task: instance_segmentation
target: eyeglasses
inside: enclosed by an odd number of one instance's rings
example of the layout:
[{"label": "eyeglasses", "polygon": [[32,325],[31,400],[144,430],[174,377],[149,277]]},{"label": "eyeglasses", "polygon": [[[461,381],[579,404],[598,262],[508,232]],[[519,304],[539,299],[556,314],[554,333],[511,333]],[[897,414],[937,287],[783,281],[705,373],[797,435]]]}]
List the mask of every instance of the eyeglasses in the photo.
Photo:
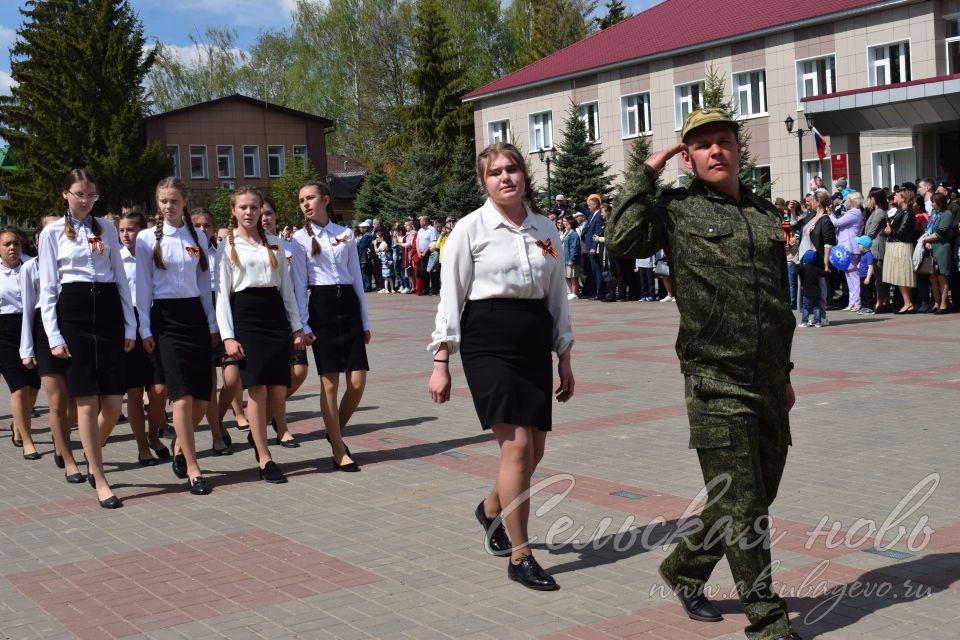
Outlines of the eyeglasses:
[{"label": "eyeglasses", "polygon": [[68,193],[78,200],[88,200],[92,202],[96,202],[99,198],[99,194],[80,194],[68,191]]},{"label": "eyeglasses", "polygon": [[202,222],[204,223],[198,223],[194,224],[195,229],[196,228],[212,228],[212,224],[208,222]]}]

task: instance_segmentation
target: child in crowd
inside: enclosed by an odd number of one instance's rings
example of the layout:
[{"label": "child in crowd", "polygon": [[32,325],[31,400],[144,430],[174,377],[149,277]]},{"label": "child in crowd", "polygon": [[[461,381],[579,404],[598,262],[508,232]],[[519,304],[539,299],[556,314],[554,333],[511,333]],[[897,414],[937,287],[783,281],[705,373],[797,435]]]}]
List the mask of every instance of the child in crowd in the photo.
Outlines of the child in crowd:
[{"label": "child in crowd", "polygon": [[[824,269],[816,263],[816,252],[811,249],[804,254],[798,269],[802,299],[802,315],[799,327],[805,327],[810,326],[821,327],[821,316],[822,310],[821,306],[820,279],[824,274]],[[813,315],[813,325],[807,324],[811,311]]]},{"label": "child in crowd", "polygon": [[652,257],[636,259],[635,270],[638,273],[640,285],[640,296],[639,301],[647,302],[656,300],[655,293],[654,258]]},{"label": "child in crowd", "polygon": [[387,240],[387,231],[379,230],[376,234],[376,250],[381,263],[381,273],[384,283],[384,288],[380,292],[394,293],[393,252]]},{"label": "child in crowd", "polygon": [[873,283],[875,279],[874,270],[874,257],[871,251],[872,243],[872,239],[866,235],[856,237],[856,241],[861,249],[859,265],[859,276],[861,283],[861,303],[862,307],[858,313],[861,315],[871,315],[875,313],[873,307],[875,303],[875,290]]}]

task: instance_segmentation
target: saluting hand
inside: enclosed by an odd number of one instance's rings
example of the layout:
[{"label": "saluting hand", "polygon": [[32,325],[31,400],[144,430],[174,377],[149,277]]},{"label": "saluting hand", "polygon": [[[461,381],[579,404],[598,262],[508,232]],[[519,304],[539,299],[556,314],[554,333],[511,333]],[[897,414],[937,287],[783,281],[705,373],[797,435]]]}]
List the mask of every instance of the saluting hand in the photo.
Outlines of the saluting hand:
[{"label": "saluting hand", "polygon": [[649,166],[658,174],[663,170],[668,160],[687,149],[687,144],[681,143],[676,145],[651,154],[644,163]]}]

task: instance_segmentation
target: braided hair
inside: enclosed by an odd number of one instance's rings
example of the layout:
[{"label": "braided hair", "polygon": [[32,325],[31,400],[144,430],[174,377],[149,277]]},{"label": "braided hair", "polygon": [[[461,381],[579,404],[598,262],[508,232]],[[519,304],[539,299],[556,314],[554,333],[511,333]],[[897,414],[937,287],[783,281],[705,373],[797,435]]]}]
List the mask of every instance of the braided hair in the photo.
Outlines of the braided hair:
[{"label": "braided hair", "polygon": [[[89,183],[96,186],[96,179],[83,168],[76,168],[67,174],[62,181],[63,191],[68,193],[73,185],[79,183]],[[71,240],[75,240],[76,234],[73,228],[73,219],[68,206],[64,228],[64,235]],[[99,240],[102,233],[102,229],[96,217],[91,214],[90,215],[92,221],[91,228],[95,240]]]},{"label": "braided hair", "polygon": [[[165,189],[173,189],[179,192],[184,200],[184,210],[182,214],[184,218],[184,222],[193,241],[199,250],[199,264],[202,271],[209,271],[209,265],[207,254],[199,240],[196,230],[191,222],[187,218],[186,214],[187,190],[185,185],[180,179],[173,177],[161,179],[156,188],[156,194]],[[156,240],[153,252],[154,263],[157,268],[166,270],[166,266],[162,256],[161,244],[163,235],[163,214],[158,210],[156,217]]]},{"label": "braided hair", "polygon": [[[308,234],[311,238],[311,256],[317,256],[320,252],[320,247],[313,230],[311,220],[305,216],[305,228]],[[331,197],[331,191],[326,183],[319,181],[309,181],[300,186],[300,190],[310,187],[316,188],[321,196]],[[332,201],[327,206],[327,212],[328,220],[332,218],[333,212]]]},{"label": "braided hair", "polygon": [[[239,257],[235,245],[235,236],[234,231],[238,224],[236,216],[232,211],[235,206],[238,198],[243,195],[252,195],[258,198],[261,206],[264,200],[263,196],[258,189],[251,187],[240,187],[232,192],[230,200],[231,214],[228,227],[228,239],[231,249],[231,260],[234,264],[239,265]],[[278,269],[278,262],[273,250],[267,240],[266,233],[262,225],[262,221],[259,217],[257,220],[257,232],[264,246],[268,253],[270,265],[272,270]]]}]

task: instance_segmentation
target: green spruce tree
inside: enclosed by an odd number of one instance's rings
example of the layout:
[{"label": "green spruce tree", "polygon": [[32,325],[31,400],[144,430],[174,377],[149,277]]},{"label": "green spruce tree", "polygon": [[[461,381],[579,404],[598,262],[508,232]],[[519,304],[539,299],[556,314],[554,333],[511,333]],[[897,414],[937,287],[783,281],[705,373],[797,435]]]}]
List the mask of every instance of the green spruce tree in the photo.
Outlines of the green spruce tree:
[{"label": "green spruce tree", "polygon": [[461,137],[456,143],[450,163],[449,174],[441,186],[440,193],[440,206],[443,217],[459,218],[473,211],[481,206],[485,200],[485,196],[478,182],[476,172],[476,161],[473,144]]},{"label": "green spruce tree", "polygon": [[651,148],[649,139],[645,136],[641,136],[633,140],[633,145],[626,162],[626,167],[623,173],[623,180],[617,187],[614,199],[614,207],[617,208],[638,191],[640,186],[640,180],[643,170],[643,165],[650,156]]},{"label": "green spruce tree", "polygon": [[606,10],[606,15],[602,18],[596,18],[596,23],[601,30],[606,29],[632,16],[626,8],[622,0],[608,0],[605,6]]},{"label": "green spruce tree", "polygon": [[273,180],[270,185],[269,194],[276,204],[278,217],[278,227],[302,223],[303,218],[299,208],[298,195],[300,187],[306,182],[320,180],[320,176],[309,162],[305,164],[302,158],[298,157],[288,156],[285,161],[285,170],[283,175]]},{"label": "green spruce tree", "polygon": [[552,192],[571,197],[582,204],[591,193],[597,193],[606,200],[615,177],[609,174],[610,165],[603,161],[601,148],[588,142],[586,124],[580,115],[578,105],[571,103],[563,130],[563,141],[559,144],[557,157],[553,164],[552,179]]},{"label": "green spruce tree", "polygon": [[441,183],[441,174],[434,167],[434,154],[430,149],[422,145],[415,145],[408,150],[403,159],[403,163],[395,174],[389,198],[389,211],[385,215],[390,222],[410,217],[425,215],[433,217],[439,215],[439,194]]},{"label": "green spruce tree", "polygon": [[359,218],[384,218],[389,210],[391,187],[390,179],[382,161],[376,161],[367,172],[357,193],[354,205]]},{"label": "green spruce tree", "polygon": [[11,52],[11,74],[16,84],[11,95],[0,98],[0,136],[10,144],[10,157],[19,169],[4,181],[9,197],[4,206],[8,215],[22,220],[35,217],[40,211],[62,208],[61,178],[73,168],[84,167],[98,177],[100,198],[95,212],[119,211],[123,203],[143,201],[158,180],[171,170],[157,143],[146,144],[143,120],[147,110],[143,81],[155,59],[156,49],[146,49],[142,26],[127,0],[29,0],[21,11],[25,19]]}]

